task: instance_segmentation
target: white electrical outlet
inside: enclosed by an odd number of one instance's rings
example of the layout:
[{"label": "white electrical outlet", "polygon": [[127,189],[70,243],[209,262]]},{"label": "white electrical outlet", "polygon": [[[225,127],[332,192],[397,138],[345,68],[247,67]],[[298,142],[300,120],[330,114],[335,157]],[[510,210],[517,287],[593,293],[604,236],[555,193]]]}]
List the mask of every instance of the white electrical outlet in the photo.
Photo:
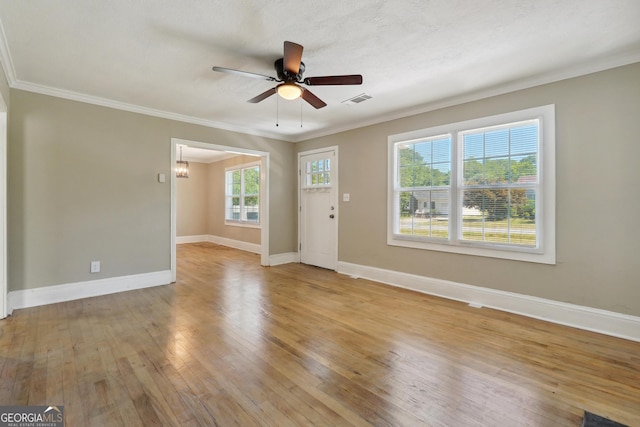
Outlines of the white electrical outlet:
[{"label": "white electrical outlet", "polygon": [[92,273],[96,273],[100,272],[101,266],[101,265],[100,261],[91,261],[90,266],[90,272]]}]

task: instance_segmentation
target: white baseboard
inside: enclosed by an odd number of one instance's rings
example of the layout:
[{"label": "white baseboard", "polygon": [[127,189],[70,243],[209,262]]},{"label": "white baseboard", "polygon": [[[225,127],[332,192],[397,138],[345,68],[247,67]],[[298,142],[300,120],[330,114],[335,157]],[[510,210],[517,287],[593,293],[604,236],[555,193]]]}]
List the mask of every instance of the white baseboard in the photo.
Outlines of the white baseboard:
[{"label": "white baseboard", "polygon": [[43,287],[9,292],[7,296],[10,314],[15,309],[25,308],[104,295],[131,290],[164,285],[171,283],[171,270],[95,280]]},{"label": "white baseboard", "polygon": [[261,254],[261,245],[226,238],[217,236],[209,235],[208,238],[208,242],[209,242],[241,250],[258,254]]},{"label": "white baseboard", "polygon": [[212,235],[200,235],[196,236],[176,236],[176,243],[178,244],[191,243],[208,242],[241,250],[258,254],[262,252],[260,244],[255,244]]},{"label": "white baseboard", "polygon": [[[261,245],[244,242],[211,235],[201,235],[197,236],[180,236],[176,237],[176,244],[207,242],[213,243],[258,254],[261,254]],[[299,262],[299,254],[295,252],[291,252],[289,253],[285,253],[270,255],[269,258],[269,265],[272,266],[290,263],[294,263]]]},{"label": "white baseboard", "polygon": [[299,254],[295,252],[291,252],[289,253],[285,253],[270,255],[269,260],[269,266],[273,266],[291,263],[299,263]]},{"label": "white baseboard", "polygon": [[640,342],[640,317],[541,298],[427,277],[343,262],[339,262],[337,272],[371,280],[424,293],[464,302],[478,306],[483,306],[499,310],[617,337]]},{"label": "white baseboard", "polygon": [[186,244],[191,243],[208,242],[209,240],[208,241],[209,236],[207,235],[197,235],[193,236],[176,236],[176,244]]}]

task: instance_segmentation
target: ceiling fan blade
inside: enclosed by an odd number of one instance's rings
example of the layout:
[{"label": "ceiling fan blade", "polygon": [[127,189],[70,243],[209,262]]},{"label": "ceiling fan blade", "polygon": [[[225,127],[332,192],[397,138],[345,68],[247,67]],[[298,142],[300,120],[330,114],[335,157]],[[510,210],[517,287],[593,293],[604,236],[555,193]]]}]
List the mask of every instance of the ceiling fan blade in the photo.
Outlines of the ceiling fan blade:
[{"label": "ceiling fan blade", "polygon": [[213,71],[226,73],[233,74],[253,78],[266,80],[271,81],[276,81],[276,78],[274,77],[264,75],[248,72],[232,69],[221,67],[214,66],[212,69]]},{"label": "ceiling fan blade", "polygon": [[303,50],[303,46],[289,41],[284,41],[284,69],[290,72],[295,75],[299,73],[300,66],[302,55]]},{"label": "ceiling fan blade", "polygon": [[322,108],[327,105],[327,104],[307,89],[304,89],[302,93],[301,97],[315,108],[317,109]]},{"label": "ceiling fan blade", "polygon": [[247,102],[252,103],[257,103],[263,100],[276,93],[276,88],[274,87],[247,101]]},{"label": "ceiling fan blade", "polygon": [[358,85],[362,84],[363,80],[362,75],[342,75],[338,76],[332,76],[310,77],[304,79],[304,84],[309,85]]}]

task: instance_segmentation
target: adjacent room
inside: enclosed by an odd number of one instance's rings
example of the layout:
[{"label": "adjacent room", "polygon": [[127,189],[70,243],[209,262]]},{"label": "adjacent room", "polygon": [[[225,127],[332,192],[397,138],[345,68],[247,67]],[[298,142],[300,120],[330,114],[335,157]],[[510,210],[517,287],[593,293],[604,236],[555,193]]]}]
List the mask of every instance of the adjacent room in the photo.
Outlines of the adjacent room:
[{"label": "adjacent room", "polygon": [[2,1],[0,8],[0,422],[33,413],[61,426],[107,425],[532,426],[640,426],[640,237],[637,231],[640,145],[640,3],[634,0],[400,2],[396,1],[309,2],[211,1],[152,2]]}]

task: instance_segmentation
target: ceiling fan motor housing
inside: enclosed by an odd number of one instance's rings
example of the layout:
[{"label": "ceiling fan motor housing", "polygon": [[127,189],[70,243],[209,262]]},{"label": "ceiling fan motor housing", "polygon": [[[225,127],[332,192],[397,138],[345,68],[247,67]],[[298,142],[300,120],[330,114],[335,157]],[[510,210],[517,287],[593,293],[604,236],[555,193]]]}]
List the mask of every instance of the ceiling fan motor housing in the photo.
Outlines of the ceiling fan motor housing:
[{"label": "ceiling fan motor housing", "polygon": [[257,103],[277,93],[283,98],[291,100],[301,98],[312,106],[317,109],[325,107],[327,104],[309,90],[299,85],[301,84],[312,86],[341,85],[357,85],[362,84],[362,75],[342,75],[309,77],[304,79],[305,65],[301,60],[303,50],[303,46],[289,41],[284,41],[284,56],[273,63],[278,78],[269,76],[221,67],[213,66],[213,71],[228,73],[264,80],[280,82],[278,85],[248,100],[249,103]]},{"label": "ceiling fan motor housing", "polygon": [[289,71],[284,69],[284,59],[280,58],[274,62],[274,67],[276,71],[277,77],[279,81],[288,82],[296,82],[301,83],[303,74],[305,70],[305,66],[303,62],[300,62],[299,70],[297,74],[293,74],[293,73]]}]

